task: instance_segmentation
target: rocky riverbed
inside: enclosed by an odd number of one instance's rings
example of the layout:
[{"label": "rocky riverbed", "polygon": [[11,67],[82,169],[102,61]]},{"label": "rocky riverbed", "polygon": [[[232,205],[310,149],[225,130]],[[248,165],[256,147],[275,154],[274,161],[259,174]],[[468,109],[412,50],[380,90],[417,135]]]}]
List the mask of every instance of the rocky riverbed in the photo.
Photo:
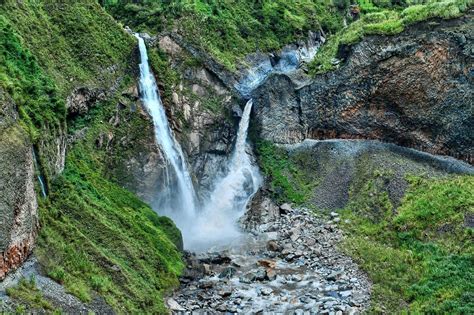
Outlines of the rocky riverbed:
[{"label": "rocky riverbed", "polygon": [[258,225],[236,245],[230,245],[226,248],[199,254],[187,253],[188,267],[182,278],[179,290],[167,300],[168,307],[176,314],[189,312],[202,313],[236,313],[253,314],[257,313],[336,314],[356,314],[368,308],[371,284],[365,275],[351,259],[337,250],[337,245],[343,236],[337,225],[340,219],[336,213],[331,213],[331,217],[325,219],[317,218],[308,209],[293,209],[285,203],[280,209],[280,214],[273,222]]}]

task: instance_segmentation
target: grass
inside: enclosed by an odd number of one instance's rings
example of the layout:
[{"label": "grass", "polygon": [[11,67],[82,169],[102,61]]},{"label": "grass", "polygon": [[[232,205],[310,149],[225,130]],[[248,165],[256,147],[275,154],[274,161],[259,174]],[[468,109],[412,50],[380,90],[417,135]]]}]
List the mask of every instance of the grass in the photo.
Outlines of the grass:
[{"label": "grass", "polygon": [[374,178],[366,182],[361,192],[351,198],[351,202],[343,212],[343,219],[350,221],[342,227],[348,232],[342,248],[354,258],[367,273],[374,283],[371,310],[375,312],[387,312],[398,311],[414,313],[435,313],[468,314],[474,312],[474,304],[472,300],[474,270],[472,262],[474,258],[473,229],[464,225],[465,217],[474,215],[474,176],[456,176],[440,179],[426,179],[415,177],[409,178],[410,186],[399,208],[395,211],[380,183],[385,175],[374,174]]},{"label": "grass", "polygon": [[302,165],[309,159],[302,153],[295,156],[290,156],[286,149],[280,148],[268,141],[258,140],[256,143],[256,154],[262,171],[268,179],[272,196],[278,203],[291,202],[300,205],[308,201],[310,197],[315,184],[314,180],[311,176],[304,172]]},{"label": "grass", "polygon": [[305,37],[310,30],[317,30],[320,26],[328,33],[333,33],[342,28],[342,15],[331,0],[299,0],[295,3],[282,0],[272,1],[211,1],[191,0],[168,3],[161,1],[140,1],[114,0],[104,2],[105,7],[117,18],[136,30],[143,30],[155,33],[167,30],[176,29],[185,36],[188,41],[208,52],[229,70],[235,70],[239,60],[246,55],[258,51],[265,51],[276,50],[289,43]]},{"label": "grass", "polygon": [[0,14],[13,28],[21,38],[22,46],[29,50],[35,57],[36,61],[43,70],[56,84],[63,99],[68,95],[73,88],[79,85],[110,85],[121,71],[112,71],[111,67],[124,68],[128,65],[130,53],[135,46],[135,40],[124,32],[110,16],[93,0],[82,0],[65,3],[50,1],[5,1],[0,8]]},{"label": "grass", "polygon": [[309,66],[309,70],[312,75],[321,74],[336,69],[340,66],[340,62],[335,62],[339,56],[339,52],[343,46],[349,46],[358,42],[366,36],[373,35],[393,35],[401,33],[408,26],[423,21],[434,18],[449,19],[458,17],[464,14],[474,3],[472,0],[452,0],[432,1],[422,4],[412,5],[405,8],[401,8],[397,7],[389,9],[375,6],[373,2],[365,0],[359,3],[363,13],[365,12],[359,20],[352,23],[346,28],[329,37],[328,41],[319,51]]},{"label": "grass", "polygon": [[183,266],[176,244],[180,239],[180,233],[169,219],[157,216],[150,208],[131,193],[106,179],[103,173],[104,164],[100,160],[105,158],[91,153],[90,147],[85,144],[75,146],[68,156],[66,170],[54,183],[53,190],[47,201],[41,203],[40,210],[42,227],[36,252],[40,262],[45,268],[49,276],[65,286],[67,290],[85,302],[89,302],[95,292],[104,297],[109,305],[120,312],[135,313],[145,309],[151,312],[161,313],[165,311],[162,299],[163,294],[178,284],[177,278]]},{"label": "grass", "polygon": [[36,283],[34,278],[28,279],[22,278],[19,282],[17,286],[8,288],[6,291],[7,295],[17,303],[21,306],[16,310],[16,314],[26,314],[26,308],[28,308],[29,312],[34,311],[44,311],[48,314],[60,314],[60,312],[54,308],[52,304],[44,298],[40,290],[36,287]]},{"label": "grass", "polygon": [[60,128],[64,124],[65,116],[65,105],[63,100],[59,97],[57,89],[53,81],[41,69],[36,58],[31,53],[28,49],[24,47],[19,36],[14,30],[12,26],[4,17],[0,15],[0,86],[6,93],[10,94],[17,106],[24,128],[29,134],[31,139],[35,143],[39,140],[42,130],[49,128]]}]

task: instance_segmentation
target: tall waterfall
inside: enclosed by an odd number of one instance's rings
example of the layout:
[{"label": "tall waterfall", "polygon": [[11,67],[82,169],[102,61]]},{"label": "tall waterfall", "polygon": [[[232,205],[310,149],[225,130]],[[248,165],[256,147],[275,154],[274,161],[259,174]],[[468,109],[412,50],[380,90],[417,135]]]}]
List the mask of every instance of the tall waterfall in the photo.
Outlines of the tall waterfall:
[{"label": "tall waterfall", "polygon": [[196,197],[193,185],[182,150],[179,144],[175,139],[169,126],[165,111],[160,98],[156,82],[154,76],[149,67],[146,45],[140,36],[136,34],[139,44],[139,48],[141,60],[140,69],[140,87],[142,100],[153,120],[156,140],[164,155],[167,161],[168,165],[166,169],[167,177],[167,184],[158,196],[159,200],[159,211],[163,214],[167,215],[179,222],[183,218],[193,218],[196,214]]},{"label": "tall waterfall", "polygon": [[192,248],[197,249],[202,249],[214,245],[221,245],[226,244],[239,237],[241,234],[237,224],[238,219],[245,213],[247,203],[256,192],[261,184],[261,178],[258,167],[251,161],[251,157],[248,153],[251,149],[247,143],[247,137],[251,111],[252,107],[252,99],[246,105],[239,126],[236,143],[225,173],[217,177],[214,183],[214,188],[210,193],[203,207],[202,212],[196,222],[194,232],[194,237],[191,241]]},{"label": "tall waterfall", "polygon": [[198,250],[206,249],[214,245],[224,245],[239,237],[240,233],[237,221],[244,214],[247,203],[260,186],[261,180],[258,168],[251,160],[251,156],[247,153],[250,149],[246,141],[252,105],[251,99],[246,105],[240,122],[235,146],[224,173],[217,175],[213,185],[214,189],[206,194],[198,208],[192,181],[187,168],[187,164],[179,144],[174,138],[168,124],[166,114],[159,96],[155,79],[149,67],[146,47],[144,41],[139,35],[135,35],[138,39],[141,58],[140,71],[140,88],[143,101],[153,119],[155,130],[156,140],[168,162],[166,170],[168,177],[166,186],[157,196],[158,201],[156,210],[161,214],[169,216],[173,219],[183,234],[184,244],[187,249]]}]

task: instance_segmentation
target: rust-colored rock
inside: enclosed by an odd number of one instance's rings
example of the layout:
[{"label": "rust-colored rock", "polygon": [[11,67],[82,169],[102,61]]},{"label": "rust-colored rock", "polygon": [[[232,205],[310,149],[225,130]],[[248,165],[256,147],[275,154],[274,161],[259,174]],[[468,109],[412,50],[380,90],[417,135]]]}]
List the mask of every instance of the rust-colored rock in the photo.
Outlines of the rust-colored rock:
[{"label": "rust-colored rock", "polygon": [[38,219],[36,194],[34,188],[34,166],[32,145],[25,131],[18,123],[18,117],[13,102],[0,90],[0,102],[3,106],[5,115],[4,119],[0,119],[0,281],[4,278],[8,272],[20,266],[32,249],[37,232],[39,223]]},{"label": "rust-colored rock", "polygon": [[9,271],[14,270],[21,266],[26,259],[30,253],[33,247],[34,237],[31,237],[31,239],[25,239],[18,244],[13,244],[4,252],[0,253],[0,280],[5,278],[5,277]]},{"label": "rust-colored rock", "polygon": [[472,14],[455,20],[420,23],[409,28],[397,36],[372,36],[353,46],[341,49],[339,57],[347,61],[339,70],[304,80],[294,74],[279,74],[271,76],[261,87],[254,92],[255,123],[261,137],[277,143],[294,143],[307,139],[373,139],[389,142],[435,154],[448,155],[474,163],[474,134],[471,129],[474,124],[473,54],[474,48],[474,23]]}]

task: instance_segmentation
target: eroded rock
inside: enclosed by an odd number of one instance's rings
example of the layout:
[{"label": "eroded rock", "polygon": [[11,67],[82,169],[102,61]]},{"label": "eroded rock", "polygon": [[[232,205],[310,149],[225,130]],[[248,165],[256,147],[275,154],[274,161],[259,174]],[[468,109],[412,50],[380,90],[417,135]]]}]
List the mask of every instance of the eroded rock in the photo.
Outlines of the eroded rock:
[{"label": "eroded rock", "polygon": [[460,36],[473,41],[474,21],[471,13],[462,18],[440,22],[436,26],[427,22],[413,26],[396,36],[368,36],[359,43],[347,48],[343,55],[346,61],[340,69],[326,74],[302,80],[293,74],[275,74],[268,78],[253,94],[256,115],[254,122],[261,138],[277,143],[295,143],[307,139],[377,139],[435,154],[450,155],[474,164],[474,135],[471,131],[473,123],[472,106],[473,95],[471,70],[473,59],[472,53],[465,49],[466,44],[458,40]]}]

